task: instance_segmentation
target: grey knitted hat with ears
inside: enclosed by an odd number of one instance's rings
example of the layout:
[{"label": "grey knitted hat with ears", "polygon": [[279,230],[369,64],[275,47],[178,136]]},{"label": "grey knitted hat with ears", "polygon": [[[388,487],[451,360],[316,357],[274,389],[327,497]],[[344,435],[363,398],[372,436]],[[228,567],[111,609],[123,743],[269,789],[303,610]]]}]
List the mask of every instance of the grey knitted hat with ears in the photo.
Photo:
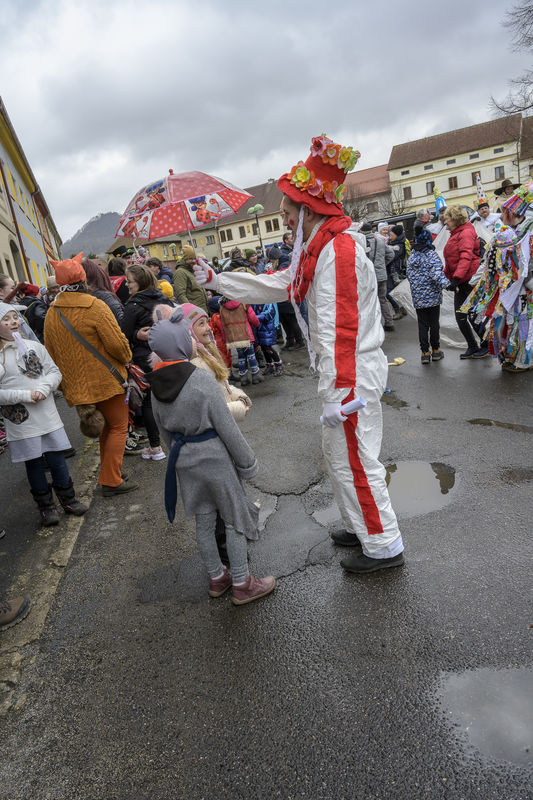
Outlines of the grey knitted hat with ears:
[{"label": "grey knitted hat with ears", "polygon": [[159,319],[150,329],[148,337],[148,343],[152,351],[164,361],[190,360],[193,350],[193,342],[190,330],[190,321],[186,319],[183,309],[179,306],[169,319],[162,319],[160,311],[156,312]]}]

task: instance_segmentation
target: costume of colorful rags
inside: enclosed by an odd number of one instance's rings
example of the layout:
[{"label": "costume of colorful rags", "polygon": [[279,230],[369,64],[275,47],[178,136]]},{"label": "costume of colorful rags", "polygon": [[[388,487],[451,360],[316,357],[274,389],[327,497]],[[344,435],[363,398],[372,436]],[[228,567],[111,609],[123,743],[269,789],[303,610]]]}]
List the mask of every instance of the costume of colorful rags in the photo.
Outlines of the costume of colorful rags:
[{"label": "costume of colorful rags", "polygon": [[316,356],[319,376],[318,393],[323,403],[341,403],[362,395],[367,401],[366,408],[349,416],[343,424],[322,428],[324,458],[345,528],[359,538],[365,555],[377,559],[394,557],[403,551],[403,543],[386,485],[385,470],[379,459],[382,435],[382,410],[380,400],[386,385],[387,359],[380,347],[384,337],[374,268],[366,256],[366,240],[343,212],[341,200],[344,190],[344,176],[356,163],[360,153],[335,143],[323,135],[312,140],[311,153],[306,162],[300,162],[278,180],[278,186],[293,202],[306,206],[321,216],[302,247],[303,206],[297,232],[292,264],[286,269],[272,274],[257,275],[229,272],[218,275],[217,291],[228,297],[247,303],[277,303],[291,298],[298,318],[298,303],[307,299],[310,329],[299,319],[308,342],[312,360]]},{"label": "costume of colorful rags", "polygon": [[[487,321],[484,338],[489,344],[489,352],[498,358],[503,368],[509,371],[523,371],[533,368],[532,352],[533,348],[533,218],[527,218],[516,229],[503,225],[498,226],[484,256],[482,276],[460,310],[475,315],[477,322]],[[502,206],[518,216],[524,215],[533,199],[533,180],[518,189]]]}]

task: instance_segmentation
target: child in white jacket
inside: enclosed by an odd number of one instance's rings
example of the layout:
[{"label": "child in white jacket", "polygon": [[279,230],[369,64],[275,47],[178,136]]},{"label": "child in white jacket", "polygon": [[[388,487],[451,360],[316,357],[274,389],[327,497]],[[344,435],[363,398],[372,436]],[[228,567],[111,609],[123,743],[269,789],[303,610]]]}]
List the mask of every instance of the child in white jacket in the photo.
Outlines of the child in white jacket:
[{"label": "child in white jacket", "polygon": [[23,339],[20,334],[21,324],[17,313],[12,306],[0,302],[0,412],[4,419],[12,463],[24,461],[31,491],[40,513],[42,524],[46,526],[55,525],[59,522],[59,515],[45,471],[44,455],[51,472],[54,490],[65,512],[79,517],[88,510],[75,496],[75,492],[63,451],[71,446],[55,404],[53,393],[61,381],[61,373],[43,345],[38,342]]}]

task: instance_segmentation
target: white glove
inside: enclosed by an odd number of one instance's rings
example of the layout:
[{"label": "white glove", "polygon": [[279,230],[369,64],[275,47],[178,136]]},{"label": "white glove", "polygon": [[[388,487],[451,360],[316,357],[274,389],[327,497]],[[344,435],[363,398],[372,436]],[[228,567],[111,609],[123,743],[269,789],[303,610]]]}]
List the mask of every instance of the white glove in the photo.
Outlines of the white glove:
[{"label": "white glove", "polygon": [[341,411],[341,402],[325,402],[323,409],[323,413],[320,419],[322,425],[333,428],[346,421],[347,417]]},{"label": "white glove", "polygon": [[207,289],[216,290],[217,286],[217,276],[206,260],[200,258],[193,266],[194,275],[197,283]]}]

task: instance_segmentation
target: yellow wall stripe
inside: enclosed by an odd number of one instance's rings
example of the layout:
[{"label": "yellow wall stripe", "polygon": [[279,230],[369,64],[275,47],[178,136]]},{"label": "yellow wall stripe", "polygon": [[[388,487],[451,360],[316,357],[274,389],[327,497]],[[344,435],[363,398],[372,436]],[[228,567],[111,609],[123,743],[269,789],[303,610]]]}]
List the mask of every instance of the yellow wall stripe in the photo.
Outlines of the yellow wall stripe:
[{"label": "yellow wall stripe", "polygon": [[46,259],[46,253],[41,244],[40,244],[23,228],[19,225],[19,229],[37,248],[42,252]]}]

